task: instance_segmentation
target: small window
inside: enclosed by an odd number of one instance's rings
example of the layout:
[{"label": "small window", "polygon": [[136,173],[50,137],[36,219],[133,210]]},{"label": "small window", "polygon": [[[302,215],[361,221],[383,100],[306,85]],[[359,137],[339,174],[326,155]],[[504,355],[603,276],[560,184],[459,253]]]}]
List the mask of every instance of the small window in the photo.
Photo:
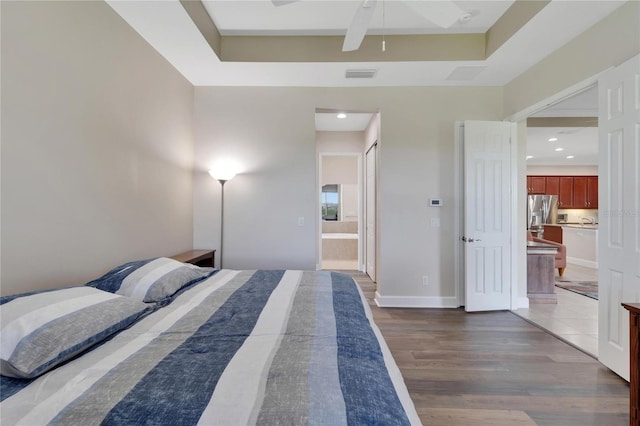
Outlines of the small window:
[{"label": "small window", "polygon": [[335,184],[327,184],[322,187],[321,201],[322,209],[322,216],[323,220],[332,221],[337,221],[339,216],[339,185]]}]

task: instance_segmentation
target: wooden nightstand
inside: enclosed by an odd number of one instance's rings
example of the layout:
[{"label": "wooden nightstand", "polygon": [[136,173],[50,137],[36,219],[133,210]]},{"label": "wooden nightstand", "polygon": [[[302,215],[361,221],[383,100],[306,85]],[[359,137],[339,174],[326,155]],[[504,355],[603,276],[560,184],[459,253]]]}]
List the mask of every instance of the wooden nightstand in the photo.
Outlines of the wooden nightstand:
[{"label": "wooden nightstand", "polygon": [[209,267],[215,267],[215,254],[216,250],[192,250],[170,257],[173,259],[186,263],[190,263],[198,266]]}]

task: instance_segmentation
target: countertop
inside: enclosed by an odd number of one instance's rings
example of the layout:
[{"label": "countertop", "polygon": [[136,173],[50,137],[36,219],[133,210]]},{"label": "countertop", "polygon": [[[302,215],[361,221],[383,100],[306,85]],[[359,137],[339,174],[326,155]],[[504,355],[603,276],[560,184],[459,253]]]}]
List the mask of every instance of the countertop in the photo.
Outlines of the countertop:
[{"label": "countertop", "polygon": [[586,229],[597,230],[599,226],[598,224],[586,224],[582,225],[578,223],[569,223],[565,224],[559,224],[563,227],[568,228],[582,229]]}]

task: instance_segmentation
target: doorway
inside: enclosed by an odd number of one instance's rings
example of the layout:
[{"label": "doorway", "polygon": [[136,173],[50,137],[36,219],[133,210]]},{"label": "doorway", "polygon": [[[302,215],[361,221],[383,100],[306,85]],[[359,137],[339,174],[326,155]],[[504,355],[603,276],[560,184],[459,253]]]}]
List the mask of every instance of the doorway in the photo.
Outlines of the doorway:
[{"label": "doorway", "polygon": [[315,119],[316,125],[317,181],[318,192],[317,251],[317,269],[347,269],[364,271],[376,282],[377,262],[379,251],[377,214],[379,157],[381,117],[379,112],[355,111],[343,111],[335,109],[316,109]]},{"label": "doorway", "polygon": [[361,263],[360,232],[362,219],[361,208],[361,165],[362,157],[360,153],[331,154],[320,153],[320,208],[321,224],[320,228],[321,250],[321,269],[328,270],[358,270]]},{"label": "doorway", "polygon": [[[598,264],[597,247],[599,222],[598,217],[597,182],[598,172],[598,87],[593,85],[529,116],[527,120],[526,174],[528,178],[534,176],[540,180],[546,179],[548,186],[534,190],[539,193],[543,188],[546,195],[558,195],[559,188],[551,183],[561,181],[567,183],[572,192],[566,191],[559,203],[556,217],[549,217],[550,223],[544,226],[544,239],[563,244],[566,250],[566,265],[561,277],[555,268],[555,277],[557,304],[548,305],[530,303],[529,308],[514,310],[516,314],[543,328],[565,341],[593,356],[598,358]],[[570,185],[574,180],[581,183],[595,177],[595,200],[584,201],[582,196],[575,195],[575,200],[571,198],[573,191],[579,189]]]}]

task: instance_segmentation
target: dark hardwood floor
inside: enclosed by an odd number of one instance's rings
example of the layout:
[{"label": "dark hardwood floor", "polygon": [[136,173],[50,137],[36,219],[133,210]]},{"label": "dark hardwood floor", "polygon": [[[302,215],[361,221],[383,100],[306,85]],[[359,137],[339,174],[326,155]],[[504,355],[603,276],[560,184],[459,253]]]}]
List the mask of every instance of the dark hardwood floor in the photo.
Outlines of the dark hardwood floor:
[{"label": "dark hardwood floor", "polygon": [[374,319],[385,338],[402,373],[421,420],[426,425],[533,425],[572,426],[595,425],[601,426],[629,425],[629,384],[594,359],[589,356],[507,311],[467,314],[461,309],[412,309],[378,308],[373,301],[375,285],[365,274],[352,271],[343,271],[354,277],[365,293],[373,312]]}]

